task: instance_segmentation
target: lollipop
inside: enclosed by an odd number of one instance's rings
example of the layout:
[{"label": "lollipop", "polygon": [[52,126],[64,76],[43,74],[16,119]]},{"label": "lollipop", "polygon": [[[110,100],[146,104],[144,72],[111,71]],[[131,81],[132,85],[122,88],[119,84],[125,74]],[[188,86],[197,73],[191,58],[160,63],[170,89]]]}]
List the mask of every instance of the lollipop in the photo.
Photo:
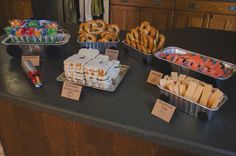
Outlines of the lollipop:
[{"label": "lollipop", "polygon": [[34,20],[33,20],[29,22],[28,26],[31,27],[38,27],[39,25],[38,21]]},{"label": "lollipop", "polygon": [[57,34],[57,29],[53,28],[49,28],[48,30],[48,34],[52,42],[54,41]]},{"label": "lollipop", "polygon": [[9,22],[12,28],[13,27],[20,27],[21,25],[21,20],[17,20],[15,19],[13,20],[9,20]]},{"label": "lollipop", "polygon": [[4,30],[8,36],[9,35],[10,35],[13,28],[11,27],[5,27]]},{"label": "lollipop", "polygon": [[8,27],[4,28],[4,30],[8,36],[12,38],[12,40],[14,40],[19,41],[19,40],[27,42],[38,42],[36,41],[43,42],[50,42],[48,41],[54,42],[56,38],[58,29],[58,24],[55,22],[54,22],[47,20],[33,20],[29,19],[23,20],[19,20],[13,19],[15,20],[10,20],[10,27]]}]

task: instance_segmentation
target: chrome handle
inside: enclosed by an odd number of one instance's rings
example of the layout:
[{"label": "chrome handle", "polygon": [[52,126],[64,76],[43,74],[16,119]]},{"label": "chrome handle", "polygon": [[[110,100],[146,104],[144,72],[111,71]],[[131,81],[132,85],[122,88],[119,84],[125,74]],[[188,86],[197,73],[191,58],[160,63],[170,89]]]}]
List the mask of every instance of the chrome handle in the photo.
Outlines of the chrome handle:
[{"label": "chrome handle", "polygon": [[236,11],[236,6],[229,6],[228,9],[230,11]]}]

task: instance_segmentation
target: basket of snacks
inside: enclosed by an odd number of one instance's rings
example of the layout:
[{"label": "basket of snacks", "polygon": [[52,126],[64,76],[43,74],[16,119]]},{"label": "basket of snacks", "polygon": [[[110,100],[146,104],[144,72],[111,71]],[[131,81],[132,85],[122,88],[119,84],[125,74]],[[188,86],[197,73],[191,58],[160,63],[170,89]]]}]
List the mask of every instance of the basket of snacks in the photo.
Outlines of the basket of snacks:
[{"label": "basket of snacks", "polygon": [[187,113],[188,114],[198,118],[204,121],[208,121],[212,119],[217,113],[227,100],[228,99],[226,95],[219,89],[215,88],[210,84],[208,84],[197,79],[190,77],[185,76],[187,75],[181,74],[179,76],[177,72],[172,72],[170,77],[167,75],[160,79],[160,84],[159,82],[158,86],[160,89],[160,98],[165,101],[175,106],[179,109]]},{"label": "basket of snacks", "polygon": [[165,41],[165,36],[158,31],[157,29],[150,25],[150,23],[146,21],[145,21],[141,23],[141,25],[135,28],[131,29],[131,31],[127,33],[124,41],[122,42],[126,45],[127,51],[127,52],[134,51],[136,52],[134,53],[138,53],[138,57],[142,56],[141,57],[142,59],[145,64],[150,64],[152,60],[153,54],[159,50],[163,48]]},{"label": "basket of snacks", "polygon": [[119,40],[118,38],[120,30],[118,25],[114,24],[108,24],[104,21],[100,19],[96,20],[91,20],[87,22],[83,23],[80,24],[78,39],[77,40],[80,46],[80,48],[90,48],[97,49],[101,52],[105,52],[106,49],[117,49]]},{"label": "basket of snacks", "polygon": [[[14,57],[17,56],[21,56],[15,53],[19,52],[23,55],[26,55],[34,53],[35,54],[40,53],[41,57],[46,55],[45,51],[48,51],[48,49],[54,49],[51,47],[57,47],[64,45],[69,42],[70,36],[67,31],[59,27],[59,26],[56,22],[47,20],[34,20],[30,19],[22,20],[15,19],[13,20],[9,20],[10,25],[4,28],[5,33],[6,31],[7,37],[1,43],[7,46],[7,51],[10,55]],[[13,49],[18,49],[21,51],[15,50]]]},{"label": "basket of snacks", "polygon": [[214,58],[205,55],[180,48],[176,47],[168,47],[154,54],[157,58],[163,61],[168,62],[171,66],[173,71],[174,71],[185,74],[192,75],[199,78],[201,77],[205,79],[210,78],[211,82],[214,82],[216,87],[220,87],[221,86],[223,81],[229,79],[236,71],[236,67],[234,64]]},{"label": "basket of snacks", "polygon": [[62,82],[67,81],[69,81],[79,85],[93,88],[101,90],[110,92],[114,92],[125,76],[129,69],[129,65],[122,65],[119,60],[110,60],[108,56],[100,54],[100,52],[96,49],[89,49],[83,48],[79,50],[78,54],[75,54],[64,60],[64,72],[57,77],[57,80]]}]

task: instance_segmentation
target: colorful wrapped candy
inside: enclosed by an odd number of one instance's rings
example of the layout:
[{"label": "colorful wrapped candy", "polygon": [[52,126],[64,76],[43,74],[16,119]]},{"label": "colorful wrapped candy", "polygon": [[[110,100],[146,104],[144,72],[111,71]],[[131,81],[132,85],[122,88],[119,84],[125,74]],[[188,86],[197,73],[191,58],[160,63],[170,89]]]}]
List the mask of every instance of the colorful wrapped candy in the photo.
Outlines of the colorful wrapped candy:
[{"label": "colorful wrapped candy", "polygon": [[9,21],[10,26],[4,28],[4,30],[8,36],[13,40],[11,41],[19,42],[23,42],[34,43],[39,42],[50,43],[55,42],[57,37],[58,31],[58,24],[55,22],[47,20],[30,20],[32,19],[20,20],[15,19]]}]

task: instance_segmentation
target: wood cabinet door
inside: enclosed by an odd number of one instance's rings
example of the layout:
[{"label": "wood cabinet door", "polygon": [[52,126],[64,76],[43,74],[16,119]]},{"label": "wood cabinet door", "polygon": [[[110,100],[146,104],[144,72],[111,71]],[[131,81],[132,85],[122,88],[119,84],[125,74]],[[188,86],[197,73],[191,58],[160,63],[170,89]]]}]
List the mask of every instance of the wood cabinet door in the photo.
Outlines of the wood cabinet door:
[{"label": "wood cabinet door", "polygon": [[151,25],[152,25],[156,28],[158,28],[158,30],[164,30],[170,28],[171,25],[172,11],[167,9],[155,9],[147,8],[143,8],[141,12],[141,21],[149,21]]},{"label": "wood cabinet door", "polygon": [[208,21],[207,14],[203,13],[191,12],[180,11],[176,11],[174,14],[173,25],[174,28],[185,28],[190,27],[205,28],[207,24]]},{"label": "wood cabinet door", "polygon": [[226,30],[227,31],[236,31],[236,16],[224,15],[214,14],[210,14],[208,26],[209,29]]},{"label": "wood cabinet door", "polygon": [[139,25],[140,23],[140,9],[137,7],[125,6],[115,5],[111,5],[110,10],[110,23],[118,24],[121,30],[130,30],[130,29],[135,27]]}]

